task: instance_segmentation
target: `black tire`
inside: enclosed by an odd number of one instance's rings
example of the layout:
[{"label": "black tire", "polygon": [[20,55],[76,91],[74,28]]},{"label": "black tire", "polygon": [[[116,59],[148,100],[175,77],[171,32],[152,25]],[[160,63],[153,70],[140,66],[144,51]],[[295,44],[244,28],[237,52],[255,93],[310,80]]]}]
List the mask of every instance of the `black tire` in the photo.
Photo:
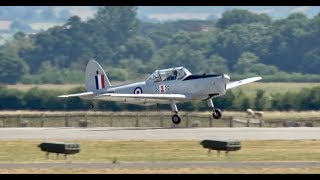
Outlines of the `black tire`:
[{"label": "black tire", "polygon": [[212,114],[213,118],[217,119],[221,118],[222,114],[221,110],[219,109],[215,109],[213,113]]},{"label": "black tire", "polygon": [[181,122],[181,118],[176,114],[172,116],[172,122],[175,124],[179,124]]},{"label": "black tire", "polygon": [[94,107],[94,105],[92,103],[90,107],[92,110]]}]

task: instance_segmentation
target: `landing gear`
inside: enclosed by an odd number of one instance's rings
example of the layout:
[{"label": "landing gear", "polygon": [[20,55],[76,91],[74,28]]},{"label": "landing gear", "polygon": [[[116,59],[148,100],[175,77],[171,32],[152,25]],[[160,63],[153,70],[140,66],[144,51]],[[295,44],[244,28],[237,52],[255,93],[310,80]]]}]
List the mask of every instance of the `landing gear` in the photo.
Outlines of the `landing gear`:
[{"label": "landing gear", "polygon": [[220,109],[214,109],[214,113],[213,111],[212,115],[215,119],[219,119],[221,117],[222,113]]},{"label": "landing gear", "polygon": [[221,110],[219,109],[215,109],[211,98],[210,98],[207,100],[208,106],[213,112],[212,114],[213,118],[217,119],[221,118],[222,114]]},{"label": "landing gear", "polygon": [[172,117],[172,122],[175,124],[179,124],[181,122],[181,118],[176,114],[175,113]]},{"label": "landing gear", "polygon": [[179,124],[181,121],[181,119],[178,114],[178,110],[176,104],[174,100],[172,100],[171,103],[171,107],[172,111],[174,114],[172,117],[172,122],[175,124]]}]

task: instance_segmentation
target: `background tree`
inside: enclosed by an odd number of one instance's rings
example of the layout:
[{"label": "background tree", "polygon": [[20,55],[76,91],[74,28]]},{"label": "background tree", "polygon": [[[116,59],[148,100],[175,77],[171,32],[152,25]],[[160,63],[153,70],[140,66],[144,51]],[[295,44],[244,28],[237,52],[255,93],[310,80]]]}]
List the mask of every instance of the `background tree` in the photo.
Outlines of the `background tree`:
[{"label": "background tree", "polygon": [[245,24],[256,23],[269,24],[271,23],[271,19],[268,15],[264,14],[256,14],[249,11],[247,10],[235,9],[231,11],[227,11],[222,14],[222,18],[218,20],[217,25],[217,26],[221,28],[225,28],[231,25],[238,24]]},{"label": "background tree", "polygon": [[[310,36],[312,36],[310,22],[304,14],[300,13],[292,14],[285,19],[278,20],[272,23],[272,28],[271,26],[272,34],[273,38],[271,44],[270,49],[273,53],[269,56],[265,62],[267,64],[271,64],[276,66],[280,69],[289,72],[296,72],[301,70],[301,62],[305,53],[311,48],[309,47],[314,47],[315,44],[312,44],[310,40]],[[319,40],[319,37],[315,38]]]},{"label": "background tree", "polygon": [[0,82],[9,83],[14,83],[21,80],[21,79],[28,71],[28,67],[17,55],[12,53],[8,53],[0,51],[0,65],[1,63],[0,70]]},{"label": "background tree", "polygon": [[257,64],[259,59],[254,53],[249,52],[245,52],[243,53],[242,53],[237,63],[234,67],[238,72],[242,73],[246,73],[250,72],[250,67],[251,69],[253,65]]},{"label": "background tree", "polygon": [[305,53],[303,60],[300,67],[301,71],[308,72],[306,73],[319,74],[320,72],[320,48],[315,48],[317,49],[313,49]]},{"label": "background tree", "polygon": [[204,72],[213,73],[224,74],[229,72],[229,69],[227,65],[227,60],[220,56],[216,54],[215,54],[210,57],[211,58],[204,60],[206,61],[201,62],[201,70]]},{"label": "background tree", "polygon": [[268,110],[270,108],[271,102],[270,103],[271,99],[271,98],[267,96],[265,92],[267,91],[263,90],[259,89],[260,90],[257,90],[255,99],[254,104],[254,108],[257,110]]},{"label": "background tree", "polygon": [[144,61],[145,62],[149,61],[153,55],[155,50],[155,46],[153,42],[153,41],[148,38],[141,37],[137,36],[134,36],[126,41],[123,46],[120,47],[119,50],[118,54],[115,57],[115,59],[134,58],[140,59]]},{"label": "background tree", "polygon": [[237,62],[237,60],[243,52],[250,52],[254,53],[263,59],[267,58],[270,53],[270,44],[272,40],[272,35],[271,37],[269,26],[258,23],[253,23],[251,24],[238,24],[232,25],[218,32],[217,36],[210,49],[212,52],[220,54],[223,57],[228,60],[228,67],[233,69],[233,65]]}]

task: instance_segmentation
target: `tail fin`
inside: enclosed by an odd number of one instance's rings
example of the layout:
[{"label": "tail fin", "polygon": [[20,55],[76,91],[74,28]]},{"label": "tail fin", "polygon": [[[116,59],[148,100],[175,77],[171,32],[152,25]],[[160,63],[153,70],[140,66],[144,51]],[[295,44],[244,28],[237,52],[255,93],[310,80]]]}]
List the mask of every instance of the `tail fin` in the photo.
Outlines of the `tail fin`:
[{"label": "tail fin", "polygon": [[101,66],[94,60],[90,60],[87,65],[86,67],[85,76],[85,80],[86,90],[89,92],[100,92],[104,91],[110,87],[111,87],[110,81],[109,80]]}]

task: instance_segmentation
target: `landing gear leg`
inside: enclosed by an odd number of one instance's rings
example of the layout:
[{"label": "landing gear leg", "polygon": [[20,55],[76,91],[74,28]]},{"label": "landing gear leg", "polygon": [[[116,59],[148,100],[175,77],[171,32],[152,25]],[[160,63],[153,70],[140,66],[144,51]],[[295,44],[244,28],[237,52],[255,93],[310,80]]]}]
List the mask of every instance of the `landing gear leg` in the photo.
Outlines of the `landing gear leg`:
[{"label": "landing gear leg", "polygon": [[171,103],[171,107],[172,111],[174,114],[172,117],[172,122],[175,124],[179,124],[181,121],[181,119],[178,114],[178,110],[176,104],[174,100],[172,100]]},{"label": "landing gear leg", "polygon": [[207,100],[208,106],[213,112],[212,115],[215,119],[217,119],[221,118],[222,113],[220,109],[216,109],[215,110],[214,105],[211,98],[210,98]]}]

